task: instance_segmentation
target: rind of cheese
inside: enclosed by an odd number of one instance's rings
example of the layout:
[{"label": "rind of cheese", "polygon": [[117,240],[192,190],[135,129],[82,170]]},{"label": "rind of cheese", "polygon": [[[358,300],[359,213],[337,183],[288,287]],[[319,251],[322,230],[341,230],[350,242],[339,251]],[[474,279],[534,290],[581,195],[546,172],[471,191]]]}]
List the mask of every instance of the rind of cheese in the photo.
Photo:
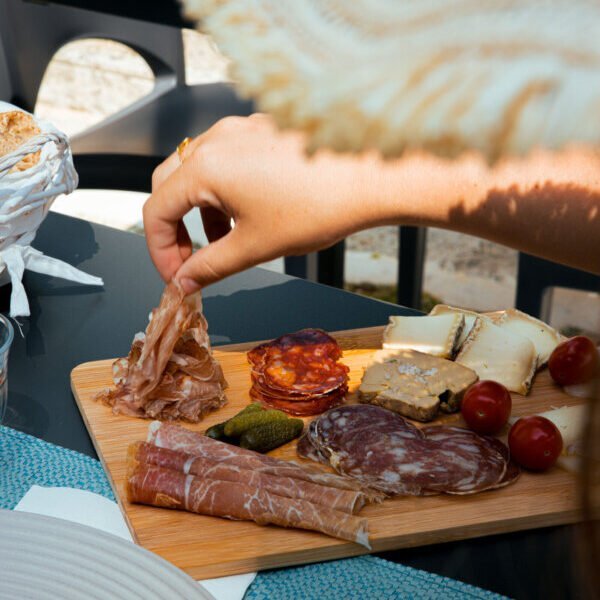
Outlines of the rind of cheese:
[{"label": "rind of cheese", "polygon": [[497,326],[490,320],[486,318],[478,318],[457,355],[455,361],[475,371],[481,380],[492,380],[500,383],[511,391],[525,395],[529,392],[537,364],[537,355],[534,345],[529,339]]},{"label": "rind of cheese", "polygon": [[556,330],[542,321],[516,309],[512,308],[504,311],[495,319],[496,325],[502,328],[530,339],[534,345],[538,358],[538,369],[546,364],[552,352],[565,338]]},{"label": "rind of cheese", "polygon": [[450,314],[461,314],[465,319],[465,324],[458,341],[458,350],[462,346],[473,326],[477,318],[482,317],[476,312],[451,306],[443,304],[437,304],[429,313],[430,316]]},{"label": "rind of cheese", "polygon": [[585,404],[574,406],[565,406],[547,411],[539,414],[553,422],[559,430],[561,434],[563,442],[563,454],[568,455],[577,454],[578,447],[583,438],[584,426],[587,412]]},{"label": "rind of cheese", "polygon": [[383,334],[383,349],[411,349],[428,354],[444,358],[452,358],[457,352],[461,335],[465,324],[464,316],[458,313],[433,316],[412,317],[402,316],[391,316]]},{"label": "rind of cheese", "polygon": [[[477,375],[470,369],[451,361],[412,350],[382,350],[375,353],[372,364],[366,369],[359,390],[359,398],[361,402],[375,404],[414,419],[422,421],[428,421],[434,418],[441,409],[447,412],[452,412],[458,409],[465,390],[477,380]],[[442,403],[441,396],[445,397]]]}]

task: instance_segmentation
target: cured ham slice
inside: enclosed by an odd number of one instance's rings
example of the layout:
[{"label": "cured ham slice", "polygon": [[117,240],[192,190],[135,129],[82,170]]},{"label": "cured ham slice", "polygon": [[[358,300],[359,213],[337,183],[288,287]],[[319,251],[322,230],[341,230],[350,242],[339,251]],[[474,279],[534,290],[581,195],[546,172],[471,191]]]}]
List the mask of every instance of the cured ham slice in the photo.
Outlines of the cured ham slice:
[{"label": "cured ham slice", "polygon": [[359,481],[364,487],[379,490],[389,495],[427,495],[432,493],[469,494],[504,486],[514,481],[519,475],[519,468],[509,460],[508,449],[498,440],[480,436],[469,430],[456,427],[432,426],[418,429],[396,413],[371,405],[348,405],[328,411],[313,421],[299,442],[297,451],[301,456],[329,464],[339,473]]},{"label": "cured ham slice", "polygon": [[[199,456],[223,463],[257,471],[260,473],[297,479],[340,489],[361,491],[361,484],[353,479],[305,467],[293,462],[286,461],[218,441],[175,424],[156,421],[149,425],[147,441],[159,447],[185,452],[195,456]],[[382,498],[378,494],[369,493],[369,499]]]},{"label": "cured ham slice", "polygon": [[336,341],[327,333],[318,329],[306,329],[285,335],[256,347],[247,354],[251,369],[252,387],[250,393],[252,398],[274,408],[296,415],[309,415],[318,414],[342,402],[348,388],[348,367],[338,362],[342,353]]},{"label": "cured ham slice", "polygon": [[265,489],[237,482],[205,478],[131,460],[128,466],[127,495],[129,502],[189,511],[195,513],[237,520],[250,520],[262,525],[272,524],[316,531],[338,538],[358,543],[370,549],[367,528],[367,521],[348,514],[306,501],[279,496]]},{"label": "cured ham slice", "polygon": [[196,423],[207,413],[223,405],[226,401],[224,392],[226,384],[221,368],[212,356],[205,318],[202,314],[202,301],[199,293],[186,297],[177,282],[171,282],[165,289],[158,307],[152,311],[145,334],[136,334],[128,357],[119,359],[113,365],[113,378],[116,388],[100,393],[98,398],[112,407],[113,412],[138,417],[172,420],[181,419]]},{"label": "cured ham slice", "polygon": [[174,470],[206,479],[210,479],[238,483],[269,492],[283,497],[302,500],[350,514],[358,512],[366,503],[366,496],[360,492],[334,488],[297,479],[272,475],[230,464],[216,461],[179,451],[162,448],[147,443],[137,442],[129,447],[130,461],[134,460],[142,464],[153,465]]}]

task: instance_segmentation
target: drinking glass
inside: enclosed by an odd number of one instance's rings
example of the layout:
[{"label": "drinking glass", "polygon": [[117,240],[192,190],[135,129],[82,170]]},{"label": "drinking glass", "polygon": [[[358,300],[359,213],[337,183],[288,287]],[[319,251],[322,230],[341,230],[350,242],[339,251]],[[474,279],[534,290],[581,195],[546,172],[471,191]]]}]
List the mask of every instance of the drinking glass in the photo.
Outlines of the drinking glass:
[{"label": "drinking glass", "polygon": [[9,352],[14,336],[14,330],[9,320],[4,316],[0,314],[0,424],[2,423],[6,409],[8,393],[7,377],[8,367],[8,360]]}]

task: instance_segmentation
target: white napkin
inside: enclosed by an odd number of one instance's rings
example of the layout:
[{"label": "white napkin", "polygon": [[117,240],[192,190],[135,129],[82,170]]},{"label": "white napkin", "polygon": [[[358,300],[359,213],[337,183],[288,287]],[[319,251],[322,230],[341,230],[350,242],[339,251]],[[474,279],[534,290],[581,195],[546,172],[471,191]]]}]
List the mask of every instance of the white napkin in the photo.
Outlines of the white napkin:
[{"label": "white napkin", "polygon": [[[46,216],[56,196],[63,193],[70,193],[77,187],[78,177],[73,165],[72,155],[67,137],[51,125],[36,118],[40,133],[27,141],[14,151],[0,157],[0,285],[12,282],[10,317],[30,316],[29,304],[22,282],[23,273],[25,269],[88,285],[103,285],[102,279],[87,274],[64,262],[44,255],[30,246],[35,237],[38,228]],[[40,157],[37,164],[24,171],[12,171],[13,167],[24,157],[40,151]],[[20,111],[17,107],[0,101],[0,113]]]},{"label": "white napkin", "polygon": [[[62,487],[41,487],[34,484],[13,510],[39,514],[63,519],[96,528],[119,537],[128,541],[133,541],[128,528],[117,504],[97,494],[81,490]],[[234,576],[198,581],[217,600],[242,600],[246,591],[256,576],[256,572]]]}]

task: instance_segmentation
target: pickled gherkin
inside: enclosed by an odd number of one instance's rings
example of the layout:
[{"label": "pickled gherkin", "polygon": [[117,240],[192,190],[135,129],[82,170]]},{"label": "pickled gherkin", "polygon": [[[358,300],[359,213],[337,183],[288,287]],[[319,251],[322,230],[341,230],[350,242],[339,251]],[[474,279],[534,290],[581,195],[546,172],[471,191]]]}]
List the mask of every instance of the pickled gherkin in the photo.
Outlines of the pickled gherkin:
[{"label": "pickled gherkin", "polygon": [[264,453],[283,445],[298,437],[303,431],[304,424],[301,419],[291,418],[274,420],[248,429],[240,436],[239,444],[241,447]]},{"label": "pickled gherkin", "polygon": [[237,437],[241,435],[246,431],[255,427],[277,421],[281,421],[288,420],[288,416],[282,411],[273,409],[269,410],[254,411],[243,414],[239,414],[225,423],[224,432],[227,437]]},{"label": "pickled gherkin", "polygon": [[[225,433],[225,426],[231,419],[217,424],[215,424],[206,430],[205,435],[213,439],[224,441],[230,441],[225,439],[228,437]],[[253,403],[245,407],[245,408],[232,418],[236,418],[242,415],[251,413],[262,412],[264,411],[259,403]]]}]

